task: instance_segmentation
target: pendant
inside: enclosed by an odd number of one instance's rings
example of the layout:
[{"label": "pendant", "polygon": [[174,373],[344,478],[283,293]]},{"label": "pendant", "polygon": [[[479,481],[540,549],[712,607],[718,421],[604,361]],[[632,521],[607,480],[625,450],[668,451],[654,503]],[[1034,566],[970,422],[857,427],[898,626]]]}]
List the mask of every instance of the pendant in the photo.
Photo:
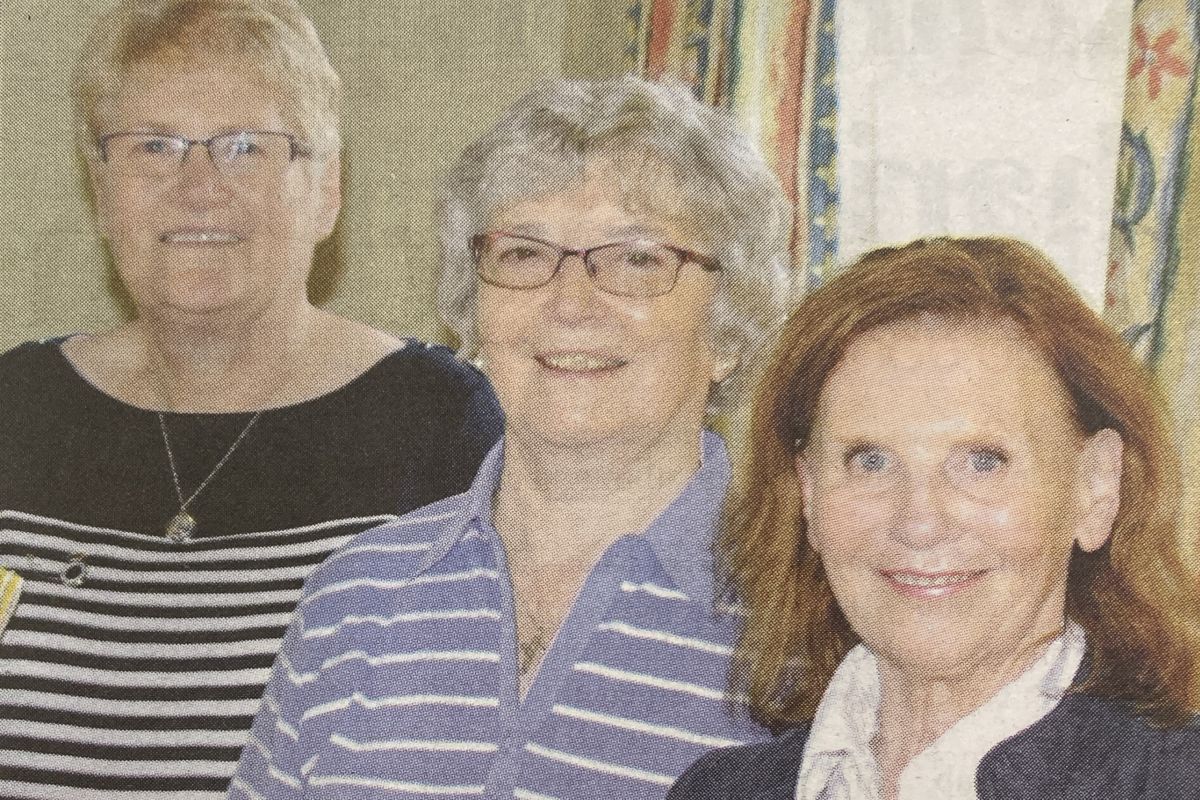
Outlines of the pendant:
[{"label": "pendant", "polygon": [[183,508],[171,519],[166,528],[166,537],[173,542],[180,543],[189,541],[197,527],[197,521]]},{"label": "pendant", "polygon": [[536,631],[528,638],[523,639],[518,635],[518,674],[523,676],[530,672],[541,660],[546,654],[549,644],[548,638],[545,631],[538,625]]}]

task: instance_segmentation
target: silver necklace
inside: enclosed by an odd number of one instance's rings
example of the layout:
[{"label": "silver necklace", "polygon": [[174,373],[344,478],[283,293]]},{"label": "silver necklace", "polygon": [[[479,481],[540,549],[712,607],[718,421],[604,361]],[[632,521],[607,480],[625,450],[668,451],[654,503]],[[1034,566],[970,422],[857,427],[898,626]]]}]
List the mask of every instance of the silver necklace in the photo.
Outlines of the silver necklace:
[{"label": "silver necklace", "polygon": [[222,457],[186,500],[184,498],[175,461],[166,426],[164,416],[160,411],[156,413],[172,476],[174,486],[180,506],[178,511],[167,524],[165,531],[166,537],[172,541],[179,543],[189,542],[199,523],[188,511],[188,507],[206,487],[218,472],[223,467],[263,413],[261,409],[255,412]]}]

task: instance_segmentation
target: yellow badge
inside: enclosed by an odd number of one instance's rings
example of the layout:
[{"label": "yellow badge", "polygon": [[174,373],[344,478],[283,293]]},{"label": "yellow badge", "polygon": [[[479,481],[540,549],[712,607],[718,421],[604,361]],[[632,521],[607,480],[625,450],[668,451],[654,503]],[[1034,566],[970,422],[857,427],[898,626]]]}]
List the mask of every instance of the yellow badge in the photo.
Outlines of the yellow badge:
[{"label": "yellow badge", "polygon": [[0,635],[4,631],[15,609],[20,596],[23,584],[23,580],[20,575],[10,570],[0,568]]}]

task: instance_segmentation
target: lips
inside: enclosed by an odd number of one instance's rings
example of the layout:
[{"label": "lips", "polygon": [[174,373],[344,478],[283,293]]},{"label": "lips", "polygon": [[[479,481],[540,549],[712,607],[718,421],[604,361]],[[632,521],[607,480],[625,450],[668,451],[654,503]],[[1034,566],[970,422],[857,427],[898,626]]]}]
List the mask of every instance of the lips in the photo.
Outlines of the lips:
[{"label": "lips", "polygon": [[186,229],[165,232],[159,236],[160,243],[167,244],[201,246],[217,246],[238,244],[243,241],[242,237],[234,232],[218,229]]},{"label": "lips", "polygon": [[581,374],[600,373],[612,371],[625,365],[627,361],[617,357],[603,354],[584,352],[557,352],[540,354],[535,358],[544,367],[552,371]]},{"label": "lips", "polygon": [[941,598],[960,592],[978,583],[987,570],[965,570],[961,571],[926,572],[916,571],[884,571],[880,573],[892,588],[905,596],[920,598]]}]

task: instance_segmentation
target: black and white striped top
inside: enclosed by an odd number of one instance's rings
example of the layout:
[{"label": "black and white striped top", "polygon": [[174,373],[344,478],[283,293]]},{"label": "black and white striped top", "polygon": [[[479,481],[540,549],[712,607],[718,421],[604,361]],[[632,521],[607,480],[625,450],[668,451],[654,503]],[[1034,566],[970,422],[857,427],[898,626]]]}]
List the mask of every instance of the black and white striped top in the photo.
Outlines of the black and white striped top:
[{"label": "black and white striped top", "polygon": [[[57,342],[26,344],[0,357],[0,567],[16,571],[25,581],[19,604],[0,640],[0,798],[209,799],[223,797],[305,577],[336,547],[361,530],[468,486],[479,462],[500,431],[499,411],[484,379],[445,350],[409,342],[349,384],[315,400],[265,413],[228,462],[190,508],[200,525],[191,544],[174,544],[161,533],[178,506],[155,414],[119,402],[86,383],[62,356]],[[185,493],[201,481],[249,419],[245,414],[171,414],[166,420]]]}]

